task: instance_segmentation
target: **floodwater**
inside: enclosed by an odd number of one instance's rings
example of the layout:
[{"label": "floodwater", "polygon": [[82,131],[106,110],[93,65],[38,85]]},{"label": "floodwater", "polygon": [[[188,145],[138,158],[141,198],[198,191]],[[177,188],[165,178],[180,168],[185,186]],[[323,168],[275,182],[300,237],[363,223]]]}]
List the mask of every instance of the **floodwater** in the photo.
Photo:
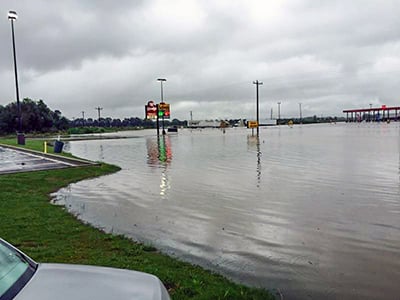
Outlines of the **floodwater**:
[{"label": "floodwater", "polygon": [[227,129],[225,134],[220,130],[185,130],[158,140],[152,131],[130,132],[130,139],[72,142],[69,147],[74,155],[93,160],[101,160],[121,166],[122,170],[116,174],[74,184],[59,192],[56,201],[65,205],[80,218],[110,232],[121,233],[143,242],[152,244],[168,253],[215,270],[240,282],[271,289],[285,299],[400,299],[400,123],[387,124],[334,124],[269,127],[260,129],[260,139],[251,136],[251,130],[240,128]]}]

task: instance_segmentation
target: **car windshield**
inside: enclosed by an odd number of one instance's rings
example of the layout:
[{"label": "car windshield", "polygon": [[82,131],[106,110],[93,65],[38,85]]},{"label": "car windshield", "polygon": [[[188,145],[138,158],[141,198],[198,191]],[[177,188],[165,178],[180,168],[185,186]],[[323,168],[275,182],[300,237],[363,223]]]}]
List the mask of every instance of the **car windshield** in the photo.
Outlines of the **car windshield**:
[{"label": "car windshield", "polygon": [[9,247],[0,240],[0,298],[17,282],[29,267],[29,262],[24,259],[18,252],[13,249]]}]

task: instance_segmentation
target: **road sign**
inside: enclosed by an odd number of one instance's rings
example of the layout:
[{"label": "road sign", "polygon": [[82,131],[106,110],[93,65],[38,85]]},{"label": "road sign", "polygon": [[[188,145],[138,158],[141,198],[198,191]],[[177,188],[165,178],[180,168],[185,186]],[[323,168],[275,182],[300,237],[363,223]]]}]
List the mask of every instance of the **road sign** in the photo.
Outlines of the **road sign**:
[{"label": "road sign", "polygon": [[258,126],[258,122],[256,121],[248,121],[247,124],[247,128],[257,128]]},{"label": "road sign", "polygon": [[[159,105],[158,103],[159,116],[164,117],[164,119],[169,119],[170,117],[170,104],[169,104],[162,102]],[[161,116],[160,113],[160,112],[162,112]]]},{"label": "road sign", "polygon": [[157,107],[154,101],[148,101],[148,103],[149,104],[145,105],[146,119],[156,119],[157,117]]}]

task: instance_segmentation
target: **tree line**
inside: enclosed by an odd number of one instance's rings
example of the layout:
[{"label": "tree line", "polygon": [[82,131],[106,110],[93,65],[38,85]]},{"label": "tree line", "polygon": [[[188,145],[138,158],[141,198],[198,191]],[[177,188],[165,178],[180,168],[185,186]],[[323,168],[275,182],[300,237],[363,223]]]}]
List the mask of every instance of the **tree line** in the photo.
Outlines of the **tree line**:
[{"label": "tree line", "polygon": [[[104,118],[96,119],[89,118],[85,119],[81,118],[70,120],[63,116],[60,110],[56,110],[52,111],[42,99],[37,101],[27,98],[20,102],[21,110],[21,116],[23,133],[39,133],[64,131],[68,130],[74,133],[74,129],[78,128],[82,129],[94,127],[111,128],[155,128],[156,124],[152,120],[142,119],[135,117],[121,119],[108,117]],[[0,105],[0,135],[13,134],[18,131],[18,109],[16,101],[4,106]],[[165,126],[186,126],[188,122],[174,119],[170,121],[165,119]],[[77,131],[82,133],[82,130]]]},{"label": "tree line", "polygon": [[[52,111],[42,100],[35,101],[26,97],[21,103],[21,115],[23,132],[28,133],[37,133],[67,131],[70,133],[90,133],[93,128],[101,128],[102,131],[105,128],[155,128],[156,124],[154,121],[135,117],[126,118],[122,119],[109,117],[97,119],[87,118],[88,119],[78,118],[70,120],[63,116],[60,110],[56,110]],[[0,135],[5,135],[14,133],[18,131],[18,108],[15,101],[5,106],[0,105]],[[314,116],[300,119],[296,118],[288,119],[283,118],[277,121],[280,124],[286,124],[290,121],[297,123],[317,123],[343,121],[344,118],[329,117],[321,118]],[[165,120],[165,126],[187,126],[187,121],[181,121],[177,119]],[[231,126],[235,126],[241,119],[233,119],[226,122]]]}]

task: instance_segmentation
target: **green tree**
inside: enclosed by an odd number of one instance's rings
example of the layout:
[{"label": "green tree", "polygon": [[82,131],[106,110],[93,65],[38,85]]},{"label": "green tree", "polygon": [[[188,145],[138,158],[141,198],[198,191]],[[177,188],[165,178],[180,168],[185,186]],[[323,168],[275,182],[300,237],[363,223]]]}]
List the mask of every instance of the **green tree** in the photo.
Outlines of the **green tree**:
[{"label": "green tree", "polygon": [[[42,100],[35,101],[25,97],[21,103],[21,111],[22,127],[24,132],[46,132],[51,131],[64,130],[69,127],[69,120],[63,116],[59,110],[52,111]],[[0,105],[0,134],[9,134],[17,131],[18,127],[17,117],[18,115],[17,103],[13,102],[4,107]]]}]

